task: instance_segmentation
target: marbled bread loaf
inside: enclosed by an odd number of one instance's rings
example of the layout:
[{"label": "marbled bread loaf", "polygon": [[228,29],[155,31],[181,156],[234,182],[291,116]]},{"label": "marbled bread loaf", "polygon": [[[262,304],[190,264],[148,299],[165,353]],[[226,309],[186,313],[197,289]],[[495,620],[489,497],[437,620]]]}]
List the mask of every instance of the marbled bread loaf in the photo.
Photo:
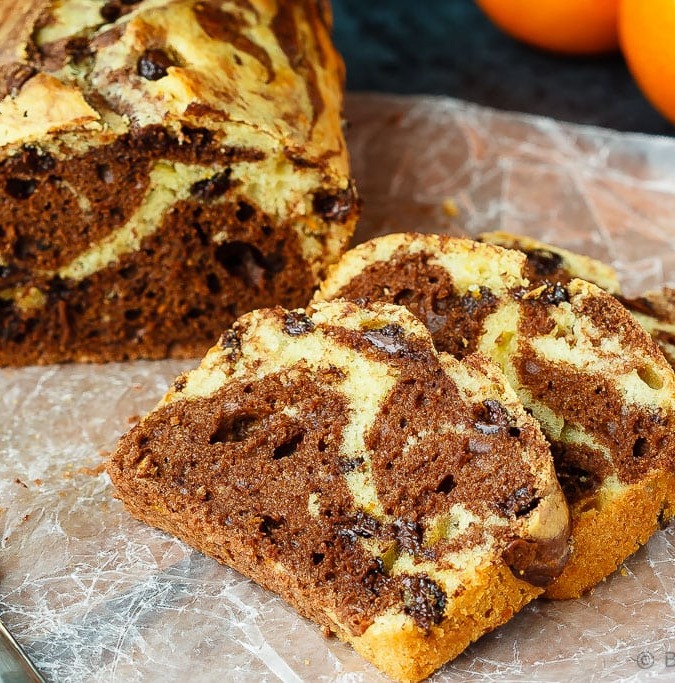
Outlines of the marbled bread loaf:
[{"label": "marbled bread loaf", "polygon": [[0,0],[0,365],[202,355],[228,324],[245,311],[271,304],[304,305],[327,264],[336,260],[352,234],[357,208],[341,126],[343,64],[331,43],[329,3],[319,0]]},{"label": "marbled bread loaf", "polygon": [[562,576],[546,590],[549,597],[566,598],[578,596],[611,572],[675,514],[675,376],[659,349],[623,306],[610,294],[580,279],[551,283],[528,283],[528,261],[523,253],[489,244],[434,235],[390,235],[365,243],[346,253],[323,284],[315,300],[367,298],[405,304],[431,331],[437,348],[461,358],[477,350],[497,361],[527,409],[539,420],[553,450],[557,473],[572,510],[572,556]]},{"label": "marbled bread loaf", "polygon": [[435,350],[428,332],[404,307],[334,301],[303,310],[266,309],[243,316],[206,356],[198,369],[178,379],[161,404],[123,438],[109,465],[109,473],[125,506],[139,519],[174,534],[282,596],[303,614],[352,644],[359,653],[396,679],[412,682],[425,677],[481,635],[504,622],[560,574],[568,553],[569,517],[549,451],[536,421],[528,416],[496,366],[477,354],[460,361]]}]

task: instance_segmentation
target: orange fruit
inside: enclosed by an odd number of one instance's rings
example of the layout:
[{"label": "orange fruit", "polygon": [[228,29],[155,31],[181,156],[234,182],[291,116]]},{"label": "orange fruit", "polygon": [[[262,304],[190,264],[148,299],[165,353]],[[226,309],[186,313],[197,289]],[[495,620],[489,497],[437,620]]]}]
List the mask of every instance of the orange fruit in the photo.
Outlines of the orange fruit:
[{"label": "orange fruit", "polygon": [[623,53],[629,68],[640,88],[653,105],[672,122],[675,123],[675,0],[622,0],[619,15],[620,40]]},{"label": "orange fruit", "polygon": [[[559,53],[574,55],[585,55],[600,54],[618,49],[618,7],[620,0],[477,0],[477,4],[496,25],[513,37],[538,48]],[[648,5],[652,4],[652,0],[641,0]]]}]

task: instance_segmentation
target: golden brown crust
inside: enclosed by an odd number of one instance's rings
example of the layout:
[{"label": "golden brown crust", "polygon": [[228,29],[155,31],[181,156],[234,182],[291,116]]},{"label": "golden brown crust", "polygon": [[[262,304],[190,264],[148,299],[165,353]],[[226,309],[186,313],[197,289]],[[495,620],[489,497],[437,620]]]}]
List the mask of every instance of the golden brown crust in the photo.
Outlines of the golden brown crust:
[{"label": "golden brown crust", "polygon": [[[569,599],[578,597],[616,570],[624,560],[635,552],[650,539],[653,533],[662,528],[675,516],[675,474],[667,472],[653,472],[638,483],[625,486],[620,486],[603,497],[597,497],[590,501],[584,501],[572,508],[573,527],[572,531],[573,547],[569,562],[558,579],[545,590],[544,597],[554,599]],[[574,553],[574,547],[584,547],[584,553]]]},{"label": "golden brown crust", "polygon": [[[394,636],[390,633],[380,635],[374,631],[357,640],[350,641],[354,649],[372,662],[376,657],[377,666],[394,679],[409,683],[415,683],[431,675],[435,670],[461,653],[468,645],[508,620],[541,593],[527,582],[517,579],[505,564],[495,565],[455,601],[453,618],[446,620],[440,627],[434,627],[427,638],[421,640],[412,628],[401,628]],[[400,652],[405,652],[407,656],[401,657]]]}]

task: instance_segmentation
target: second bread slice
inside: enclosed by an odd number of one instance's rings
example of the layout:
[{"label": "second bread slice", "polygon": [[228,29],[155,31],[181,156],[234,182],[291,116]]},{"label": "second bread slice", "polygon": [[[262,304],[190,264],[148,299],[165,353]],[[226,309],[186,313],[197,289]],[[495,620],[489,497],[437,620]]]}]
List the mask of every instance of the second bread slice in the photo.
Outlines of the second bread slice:
[{"label": "second bread slice", "polygon": [[348,252],[323,284],[317,299],[368,298],[405,304],[432,332],[437,348],[461,358],[474,351],[484,352],[499,364],[528,410],[539,420],[553,450],[557,473],[571,507],[573,524],[571,560],[560,578],[546,590],[549,598],[575,598],[609,574],[675,514],[675,375],[660,350],[627,310],[610,294],[583,280],[529,283],[527,258],[521,252],[467,240],[434,235],[402,234],[374,239]]}]

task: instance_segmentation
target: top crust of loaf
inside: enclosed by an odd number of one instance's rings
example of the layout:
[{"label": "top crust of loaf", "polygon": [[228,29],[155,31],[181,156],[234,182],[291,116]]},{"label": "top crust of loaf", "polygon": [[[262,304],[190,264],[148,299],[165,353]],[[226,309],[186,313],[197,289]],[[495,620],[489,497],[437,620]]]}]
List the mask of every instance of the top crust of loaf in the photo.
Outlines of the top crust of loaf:
[{"label": "top crust of loaf", "polygon": [[526,273],[531,282],[547,281],[566,283],[575,277],[594,283],[611,294],[618,294],[621,288],[616,271],[610,266],[598,260],[555,246],[542,242],[528,236],[516,235],[502,231],[480,233],[477,237],[478,241],[521,251],[527,256]]},{"label": "top crust of loaf", "polygon": [[93,0],[3,0],[0,4],[0,132],[0,148],[6,154],[25,144],[36,144],[56,154],[60,145],[82,153],[89,147],[104,144],[138,127],[163,126],[179,137],[183,126],[208,128],[219,131],[228,144],[266,151],[285,149],[308,162],[321,163],[331,174],[347,175],[348,169],[340,122],[344,67],[330,40],[330,16],[325,3],[312,0],[147,0],[133,4],[103,3]]}]

